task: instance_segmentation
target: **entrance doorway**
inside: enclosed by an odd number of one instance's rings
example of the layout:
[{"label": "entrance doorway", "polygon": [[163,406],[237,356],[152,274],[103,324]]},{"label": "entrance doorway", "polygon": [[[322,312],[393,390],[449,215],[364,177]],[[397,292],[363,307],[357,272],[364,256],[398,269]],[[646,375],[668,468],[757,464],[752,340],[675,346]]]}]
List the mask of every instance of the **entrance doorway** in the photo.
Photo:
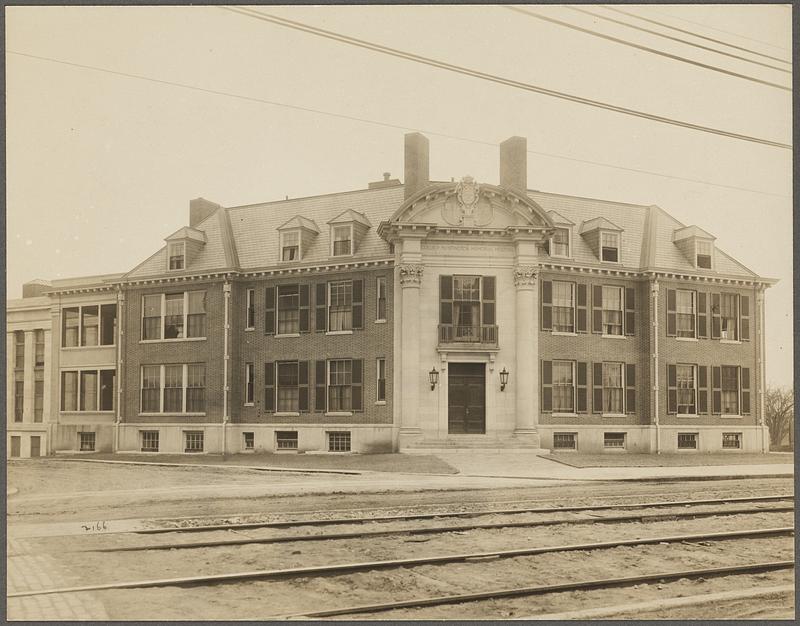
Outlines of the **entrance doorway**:
[{"label": "entrance doorway", "polygon": [[448,434],[485,434],[485,363],[449,363],[448,368]]},{"label": "entrance doorway", "polygon": [[39,457],[41,454],[41,436],[30,436],[30,454],[31,458]]}]

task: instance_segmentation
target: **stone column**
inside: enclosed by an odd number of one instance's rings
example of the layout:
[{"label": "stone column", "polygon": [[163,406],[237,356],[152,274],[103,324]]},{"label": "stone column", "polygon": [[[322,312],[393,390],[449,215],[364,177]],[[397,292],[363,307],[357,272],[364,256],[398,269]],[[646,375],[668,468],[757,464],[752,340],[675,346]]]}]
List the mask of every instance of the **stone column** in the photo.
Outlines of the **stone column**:
[{"label": "stone column", "polygon": [[43,384],[44,388],[43,405],[43,422],[47,423],[51,421],[51,403],[54,396],[51,391],[52,389],[52,381],[50,363],[52,356],[52,332],[48,329],[44,329],[44,342],[45,362],[43,370]]},{"label": "stone column", "polygon": [[516,265],[514,271],[514,281],[516,289],[516,372],[512,372],[509,378],[509,389],[514,389],[516,404],[515,436],[536,436],[539,417],[539,391],[540,383],[538,373],[539,352],[538,347],[538,311],[536,286],[538,271],[535,265]]},{"label": "stone column", "polygon": [[13,424],[14,420],[15,371],[14,373],[15,359],[15,337],[13,332],[7,332],[7,347],[6,351],[7,367],[7,425]]},{"label": "stone column", "polygon": [[401,417],[400,428],[401,434],[416,434],[420,432],[419,419],[420,371],[419,353],[420,312],[420,289],[422,276],[424,268],[421,264],[413,264],[408,263],[399,265],[399,277],[402,293],[402,326],[401,353],[402,373],[401,377],[402,385],[401,389],[402,397]]},{"label": "stone column", "polygon": [[35,390],[34,385],[35,344],[34,331],[28,329],[25,333],[24,376],[24,393],[23,422],[29,423],[33,422],[34,404],[34,394]]}]

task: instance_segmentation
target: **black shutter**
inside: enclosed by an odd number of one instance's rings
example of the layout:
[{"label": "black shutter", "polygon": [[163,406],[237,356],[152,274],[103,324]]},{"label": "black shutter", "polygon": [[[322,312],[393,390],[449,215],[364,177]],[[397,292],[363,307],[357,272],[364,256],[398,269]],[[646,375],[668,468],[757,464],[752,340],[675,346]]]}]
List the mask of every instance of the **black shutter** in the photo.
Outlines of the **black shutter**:
[{"label": "black shutter", "polygon": [[453,325],[453,305],[452,301],[453,295],[453,281],[452,276],[444,275],[440,275],[440,324],[449,325]]},{"label": "black shutter", "polygon": [[309,412],[309,361],[298,361],[298,389],[299,393],[298,408],[300,412]]},{"label": "black shutter", "polygon": [[703,292],[697,292],[697,334],[698,338],[708,338],[708,327],[707,294]]},{"label": "black shutter", "polygon": [[317,360],[315,363],[315,411],[320,412],[324,412],[326,409],[326,360]]},{"label": "black shutter", "polygon": [[585,362],[578,362],[576,366],[577,372],[577,387],[576,410],[577,413],[587,413],[588,409],[588,370],[587,372],[588,364]]},{"label": "black shutter", "polygon": [[541,306],[541,321],[540,319],[541,330],[552,330],[552,281],[545,280],[542,281]]},{"label": "black shutter", "polygon": [[306,284],[301,284],[299,287],[299,331],[302,333],[309,332],[310,328],[310,285]]},{"label": "black shutter", "polygon": [[636,368],[635,364],[626,364],[625,369],[625,383],[626,387],[625,408],[626,413],[636,413],[636,376],[635,374]]},{"label": "black shutter", "polygon": [[264,407],[265,412],[275,412],[275,362],[267,362],[265,365],[265,384]]},{"label": "black shutter", "polygon": [[635,335],[635,288],[625,288],[625,309],[624,332],[625,335]]},{"label": "black shutter", "polygon": [[542,361],[541,366],[541,379],[542,401],[541,412],[552,412],[552,361]]},{"label": "black shutter", "polygon": [[602,381],[603,366],[601,362],[599,363],[593,363],[593,400],[592,413],[602,413],[603,390]]},{"label": "black shutter", "polygon": [[698,414],[708,414],[708,370],[707,366],[697,366],[697,383],[698,387],[697,392],[698,396],[697,409]]},{"label": "black shutter", "polygon": [[495,276],[484,276],[482,279],[482,324],[489,325],[493,325],[496,323],[495,314]]},{"label": "black shutter", "polygon": [[351,396],[352,400],[351,405],[353,411],[363,411],[363,360],[359,359],[352,360],[351,391]]},{"label": "black shutter", "polygon": [[676,336],[677,332],[676,331],[676,291],[673,289],[667,289],[667,319],[666,336]]},{"label": "black shutter", "polygon": [[751,410],[750,403],[750,369],[742,367],[740,370],[741,404],[741,415],[749,415]]},{"label": "black shutter", "polygon": [[576,332],[580,333],[584,333],[588,332],[588,298],[587,285],[579,283],[576,286],[576,300],[577,304],[576,327]]},{"label": "black shutter", "polygon": [[275,313],[276,309],[276,288],[273,286],[266,288],[265,297],[265,334],[271,335],[276,333],[276,317]]},{"label": "black shutter", "polygon": [[711,294],[711,317],[712,321],[711,328],[711,339],[720,339],[721,335],[721,319],[720,298],[720,294],[716,293]]},{"label": "black shutter", "polygon": [[750,297],[745,295],[740,295],[740,312],[741,330],[740,337],[742,341],[750,341]]},{"label": "black shutter", "polygon": [[363,329],[363,280],[352,280],[352,329]]},{"label": "black shutter", "polygon": [[677,376],[676,365],[668,364],[667,367],[667,414],[677,414]]},{"label": "black shutter", "polygon": [[592,286],[592,333],[602,333],[602,286]]},{"label": "black shutter", "polygon": [[712,414],[721,414],[721,368],[718,366],[712,366]]},{"label": "black shutter", "polygon": [[327,283],[317,283],[315,290],[315,332],[325,332],[327,329]]}]

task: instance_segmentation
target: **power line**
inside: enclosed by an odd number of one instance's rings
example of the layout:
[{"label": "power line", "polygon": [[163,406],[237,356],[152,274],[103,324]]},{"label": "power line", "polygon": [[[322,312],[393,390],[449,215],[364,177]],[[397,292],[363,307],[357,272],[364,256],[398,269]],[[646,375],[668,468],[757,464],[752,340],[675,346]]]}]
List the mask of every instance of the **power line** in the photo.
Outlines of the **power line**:
[{"label": "power line", "polygon": [[789,144],[705,126],[649,113],[538,86],[452,64],[343,35],[258,11],[233,7],[220,7],[219,8],[253,18],[347,44],[460,74],[544,95],[648,120],[731,138],[791,150],[792,146]]},{"label": "power line", "polygon": [[710,52],[764,67],[788,74],[792,74],[790,70],[747,58],[739,55],[723,51],[707,46],[645,28],[620,20],[598,14],[578,7],[566,5],[562,7],[603,20],[628,27],[633,29],[687,45]]},{"label": "power line", "polygon": [[791,92],[791,88],[775,83],[751,76],[735,72],[716,66],[700,62],[628,41],[585,28],[560,20],[514,6],[503,6],[503,8],[570,29],[636,49],[691,65],[737,78]]},{"label": "power line", "polygon": [[[24,57],[112,75],[205,93],[294,110],[404,131],[416,131],[430,135],[484,146],[497,147],[497,143],[424,129],[401,125],[285,103],[217,90],[125,72],[15,51],[7,49],[8,53]],[[783,198],[789,197],[783,194],[724,184],[622,166],[539,151],[527,150],[528,153],[547,157],[631,172],[734,190]]]}]

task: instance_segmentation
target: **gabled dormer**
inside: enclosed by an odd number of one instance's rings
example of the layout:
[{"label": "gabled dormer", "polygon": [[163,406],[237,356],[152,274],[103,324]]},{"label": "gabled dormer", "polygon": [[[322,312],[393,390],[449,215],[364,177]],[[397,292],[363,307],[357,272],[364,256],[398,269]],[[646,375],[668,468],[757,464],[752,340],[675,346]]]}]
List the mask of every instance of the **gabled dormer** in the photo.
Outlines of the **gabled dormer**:
[{"label": "gabled dormer", "polygon": [[365,215],[354,210],[349,209],[328,222],[330,229],[330,256],[337,257],[354,255],[371,224]]},{"label": "gabled dormer", "polygon": [[694,267],[698,269],[714,269],[715,265],[714,254],[714,245],[715,237],[697,226],[692,225],[675,230],[673,234],[673,241]]},{"label": "gabled dormer", "polygon": [[279,238],[280,262],[287,262],[298,261],[302,260],[318,235],[320,231],[317,225],[314,221],[298,215],[289,220],[278,228]]},{"label": "gabled dormer", "polygon": [[619,263],[621,256],[621,248],[623,229],[602,216],[583,223],[580,229],[580,234],[599,260],[610,263]]},{"label": "gabled dormer", "polygon": [[176,271],[185,270],[200,251],[206,245],[206,236],[203,231],[190,227],[183,227],[165,239],[166,243],[166,271]]},{"label": "gabled dormer", "polygon": [[573,232],[575,224],[554,210],[547,211],[556,228],[547,242],[547,249],[550,257],[559,258],[572,258],[573,254]]}]

